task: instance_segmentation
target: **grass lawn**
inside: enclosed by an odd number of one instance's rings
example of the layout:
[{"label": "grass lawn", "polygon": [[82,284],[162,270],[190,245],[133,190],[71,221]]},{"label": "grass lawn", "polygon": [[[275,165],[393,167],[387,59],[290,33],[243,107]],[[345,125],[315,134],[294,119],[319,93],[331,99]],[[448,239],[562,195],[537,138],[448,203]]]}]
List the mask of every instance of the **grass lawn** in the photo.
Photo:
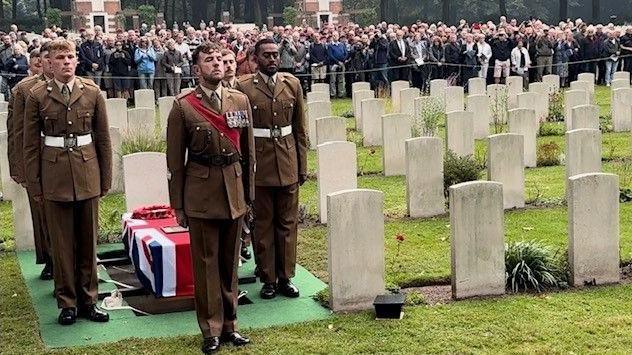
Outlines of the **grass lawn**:
[{"label": "grass lawn", "polygon": [[[632,347],[632,284],[541,295],[515,295],[494,299],[451,302],[447,304],[407,306],[403,321],[374,321],[370,312],[333,316],[328,320],[246,332],[255,342],[247,351],[257,353],[322,353],[375,352],[418,353],[440,352],[533,353],[604,352],[627,353]],[[386,231],[384,239],[386,250],[386,281],[389,286],[397,285],[403,287],[450,283],[450,230],[448,216],[425,219],[406,219],[405,177],[386,177],[382,175],[382,147],[363,147],[351,117],[348,121],[348,140],[357,143],[358,187],[383,191],[385,198]],[[527,168],[525,196],[530,208],[505,212],[505,241],[539,240],[564,254],[567,246],[567,211],[563,205],[565,166]],[[46,352],[37,330],[37,320],[13,251],[14,245],[10,202],[0,202],[0,238],[6,251],[0,253],[0,353],[15,354]],[[318,213],[315,151],[308,153],[308,168],[311,178],[301,189],[300,203],[304,205],[310,222],[299,228],[298,262],[322,280],[327,281],[327,227],[313,223]],[[199,337],[185,336],[174,338],[122,341],[102,347],[63,348],[62,353],[80,354],[89,353],[163,353],[168,354],[197,353],[200,343]],[[632,173],[630,133],[603,133],[603,171],[619,174],[622,187],[632,188]],[[120,216],[125,206],[123,194],[112,194],[102,199],[100,211],[100,241],[113,241],[120,232]],[[632,203],[620,204],[621,258],[624,262],[632,261]],[[596,91],[596,99],[604,117],[609,115],[610,90],[599,86]],[[332,115],[349,116],[351,100],[332,100]],[[538,143],[554,142],[560,146],[560,154],[564,153],[564,135],[538,137]],[[476,158],[481,163],[485,163],[486,141],[476,141]],[[399,246],[394,237],[396,233],[404,233],[405,239]],[[558,132],[562,123],[547,123]],[[543,203],[547,208],[532,208]]]}]

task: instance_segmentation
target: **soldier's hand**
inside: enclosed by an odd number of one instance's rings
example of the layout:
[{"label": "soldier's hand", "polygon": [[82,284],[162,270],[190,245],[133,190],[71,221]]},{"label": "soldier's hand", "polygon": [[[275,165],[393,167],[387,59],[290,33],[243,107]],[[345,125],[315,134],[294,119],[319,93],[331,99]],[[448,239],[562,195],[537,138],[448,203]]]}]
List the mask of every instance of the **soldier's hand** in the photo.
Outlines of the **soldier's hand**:
[{"label": "soldier's hand", "polygon": [[299,185],[302,186],[307,180],[307,175],[305,174],[300,174],[299,177]]},{"label": "soldier's hand", "polygon": [[175,211],[177,223],[182,227],[184,228],[188,228],[188,219],[183,209],[176,209]]}]

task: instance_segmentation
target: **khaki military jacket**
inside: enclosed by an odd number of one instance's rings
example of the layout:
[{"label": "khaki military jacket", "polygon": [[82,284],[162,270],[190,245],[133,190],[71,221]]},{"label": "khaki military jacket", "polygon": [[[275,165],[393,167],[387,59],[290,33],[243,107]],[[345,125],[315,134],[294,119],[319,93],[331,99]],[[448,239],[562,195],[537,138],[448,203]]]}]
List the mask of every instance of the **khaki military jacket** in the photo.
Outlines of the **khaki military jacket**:
[{"label": "khaki military jacket", "polygon": [[45,75],[37,75],[25,78],[21,81],[13,88],[11,98],[8,104],[7,126],[8,132],[8,155],[9,167],[11,176],[17,177],[20,183],[27,182],[24,171],[23,148],[23,138],[24,114],[26,106],[26,102],[31,88],[39,82],[46,81]]},{"label": "khaki military jacket", "polygon": [[[110,189],[112,172],[112,151],[105,102],[97,85],[90,80],[76,77],[68,105],[66,105],[58,85],[52,80],[35,84],[31,89],[27,100],[24,118],[24,155],[25,173],[30,193],[34,196],[42,196],[47,200],[64,202],[79,201],[97,197]],[[93,143],[75,148],[65,148],[45,146],[40,143],[42,134],[46,136],[63,136],[72,138],[78,135],[91,134]]]},{"label": "khaki military jacket", "polygon": [[237,82],[237,89],[248,95],[253,113],[253,127],[272,129],[292,125],[292,134],[278,138],[255,138],[257,169],[255,185],[260,186],[288,186],[298,182],[299,175],[306,175],[307,167],[307,138],[302,90],[298,79],[291,74],[283,73],[277,73],[277,79],[274,93],[271,92],[261,75],[259,73],[241,76]]},{"label": "khaki military jacket", "polygon": [[209,156],[240,154],[238,150],[225,133],[219,130],[187,101],[187,95],[194,95],[201,100],[204,108],[212,111],[210,99],[199,86],[195,90],[177,96],[168,118],[167,137],[167,162],[169,173],[169,190],[171,207],[175,209],[184,209],[186,216],[208,219],[235,219],[246,213],[248,204],[254,201],[254,186],[255,162],[254,139],[252,131],[252,114],[248,98],[237,90],[221,88],[221,114],[226,120],[226,113],[245,111],[248,120],[241,127],[227,128],[233,130],[239,130],[240,136],[239,143],[242,159],[226,166],[206,165],[186,159],[188,155]]}]

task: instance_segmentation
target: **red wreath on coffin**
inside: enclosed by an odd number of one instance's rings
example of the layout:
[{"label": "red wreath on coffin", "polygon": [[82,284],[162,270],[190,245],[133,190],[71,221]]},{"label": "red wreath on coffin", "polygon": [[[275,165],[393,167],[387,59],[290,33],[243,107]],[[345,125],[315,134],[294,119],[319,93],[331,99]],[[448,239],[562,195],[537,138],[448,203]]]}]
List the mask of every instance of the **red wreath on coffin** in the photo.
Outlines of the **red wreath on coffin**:
[{"label": "red wreath on coffin", "polygon": [[140,207],[134,210],[132,214],[132,219],[149,220],[159,219],[174,218],[175,214],[174,210],[168,205],[152,205]]}]

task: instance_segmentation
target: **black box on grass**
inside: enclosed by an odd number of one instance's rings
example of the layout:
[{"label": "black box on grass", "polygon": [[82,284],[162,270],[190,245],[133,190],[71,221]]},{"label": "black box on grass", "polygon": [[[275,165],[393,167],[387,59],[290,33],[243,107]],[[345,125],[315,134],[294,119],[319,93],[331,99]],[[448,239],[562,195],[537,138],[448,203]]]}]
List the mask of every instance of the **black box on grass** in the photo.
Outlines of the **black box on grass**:
[{"label": "black box on grass", "polygon": [[405,294],[387,294],[385,295],[378,295],[375,299],[373,303],[375,310],[376,315],[376,319],[401,319],[402,315],[402,308],[404,304],[405,300]]}]

